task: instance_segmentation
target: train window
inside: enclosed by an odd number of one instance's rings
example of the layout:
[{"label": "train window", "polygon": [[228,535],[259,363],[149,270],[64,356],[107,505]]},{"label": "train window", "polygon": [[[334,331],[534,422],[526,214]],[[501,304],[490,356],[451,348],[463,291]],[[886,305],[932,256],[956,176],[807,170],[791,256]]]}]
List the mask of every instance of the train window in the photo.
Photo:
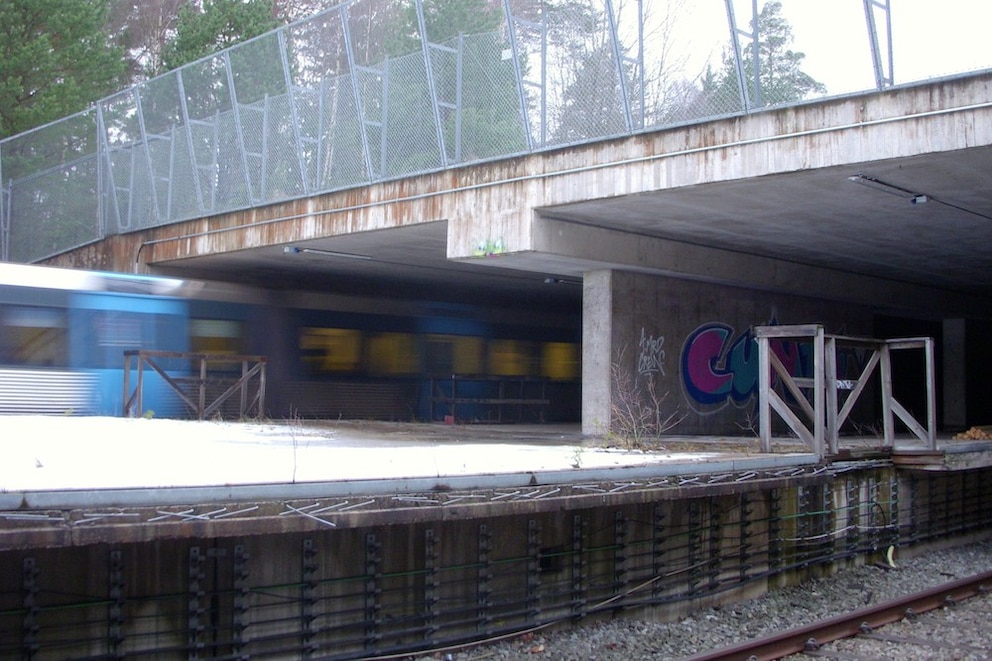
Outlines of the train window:
[{"label": "train window", "polygon": [[413,335],[405,333],[376,333],[369,338],[369,373],[382,375],[387,374],[391,375],[414,374],[419,371],[419,361],[416,349],[416,342]]},{"label": "train window", "polygon": [[456,374],[469,375],[480,374],[484,372],[484,343],[481,337],[440,334],[427,335],[425,348],[428,371],[435,375],[445,375]]},{"label": "train window", "polygon": [[[116,309],[83,309],[74,310],[72,348],[74,365],[90,368],[119,368],[122,364],[124,352],[133,350],[188,351],[185,322],[179,315],[151,313]],[[164,369],[177,369],[177,364],[159,361]]]},{"label": "train window", "polygon": [[243,323],[235,320],[205,319],[190,319],[190,351],[200,353],[244,354],[244,336]]},{"label": "train window", "polygon": [[547,378],[557,380],[573,380],[580,377],[580,352],[578,344],[565,342],[544,342],[541,348],[541,375]]},{"label": "train window", "polygon": [[463,374],[478,374],[484,372],[483,359],[485,348],[483,338],[477,337],[456,336],[453,342],[454,373]]},{"label": "train window", "polygon": [[68,364],[68,336],[65,310],[29,307],[9,307],[0,310],[0,363],[4,364],[34,366],[64,366]]},{"label": "train window", "polygon": [[299,345],[304,365],[310,373],[340,372],[356,372],[361,368],[362,338],[360,331],[352,329],[306,327],[300,330]]},{"label": "train window", "polygon": [[490,340],[489,347],[489,373],[495,376],[527,376],[537,372],[533,368],[536,363],[534,347],[532,343],[519,340],[506,339]]}]

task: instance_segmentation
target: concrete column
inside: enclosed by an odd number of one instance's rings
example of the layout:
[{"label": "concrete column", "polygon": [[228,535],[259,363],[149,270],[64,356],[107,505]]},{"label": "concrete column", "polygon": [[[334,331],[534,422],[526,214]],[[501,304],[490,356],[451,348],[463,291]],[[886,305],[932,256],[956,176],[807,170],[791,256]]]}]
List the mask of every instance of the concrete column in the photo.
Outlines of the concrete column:
[{"label": "concrete column", "polygon": [[942,342],[943,421],[943,427],[947,429],[963,428],[967,426],[967,415],[966,326],[966,319],[943,319]]},{"label": "concrete column", "polygon": [[611,372],[613,324],[613,272],[609,270],[586,272],[583,279],[582,346],[582,433],[589,435],[600,435],[609,430],[611,411]]}]

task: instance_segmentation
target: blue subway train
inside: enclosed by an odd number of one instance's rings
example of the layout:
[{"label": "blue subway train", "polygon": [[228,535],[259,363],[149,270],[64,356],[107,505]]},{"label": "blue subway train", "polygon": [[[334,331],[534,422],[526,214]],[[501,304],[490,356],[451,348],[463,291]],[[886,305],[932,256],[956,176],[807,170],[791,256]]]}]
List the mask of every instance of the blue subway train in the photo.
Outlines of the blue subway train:
[{"label": "blue subway train", "polygon": [[[578,421],[580,405],[579,316],[564,323],[519,322],[485,310],[410,303],[391,306],[382,302],[326,296],[316,292],[277,292],[203,281],[0,263],[0,414],[122,415],[125,401],[125,352],[140,350],[185,354],[266,356],[267,364],[265,415],[271,418],[351,418],[401,420],[492,421]],[[190,417],[189,406],[157,372],[145,371],[140,414],[162,417]],[[198,371],[192,362],[176,356],[163,362],[164,373],[178,381],[194,381]],[[222,370],[210,377],[220,390],[237,375]],[[136,383],[136,363],[130,363],[129,384]],[[223,417],[233,416],[229,408],[216,412]]]}]

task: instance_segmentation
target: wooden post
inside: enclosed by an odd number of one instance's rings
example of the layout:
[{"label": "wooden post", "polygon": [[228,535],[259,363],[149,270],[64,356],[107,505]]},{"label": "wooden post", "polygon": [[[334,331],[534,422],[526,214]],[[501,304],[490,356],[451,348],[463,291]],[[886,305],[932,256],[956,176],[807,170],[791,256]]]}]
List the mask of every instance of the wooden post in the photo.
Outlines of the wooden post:
[{"label": "wooden post", "polygon": [[814,350],[814,380],[813,407],[814,411],[813,430],[814,452],[821,458],[825,456],[824,442],[826,421],[824,404],[825,396],[824,390],[825,372],[825,366],[824,331],[822,326],[817,326],[815,332],[813,340]]},{"label": "wooden post", "polygon": [[935,375],[934,346],[934,339],[928,336],[925,341],[926,379],[927,403],[927,439],[928,449],[933,450],[937,450],[936,437],[936,398]]},{"label": "wooden post", "polygon": [[123,392],[123,408],[122,415],[125,417],[131,417],[130,408],[130,369],[131,359],[129,353],[125,351],[124,356]]},{"label": "wooden post", "polygon": [[825,390],[826,422],[827,442],[830,453],[834,454],[838,453],[839,440],[838,417],[838,395],[836,338],[826,337],[824,346],[825,357],[825,380],[824,384]]},{"label": "wooden post", "polygon": [[198,389],[198,408],[197,412],[199,420],[203,420],[205,416],[206,400],[206,366],[207,362],[205,357],[201,355],[200,360],[199,378]]},{"label": "wooden post", "polygon": [[760,334],[757,338],[759,350],[759,428],[760,446],[762,452],[771,452],[771,427],[770,404],[771,374],[771,366],[769,358],[769,338]]},{"label": "wooden post", "polygon": [[880,348],[880,371],[883,425],[883,438],[886,444],[890,446],[894,446],[894,423],[892,405],[893,392],[892,387],[891,360],[889,344],[883,344]]}]

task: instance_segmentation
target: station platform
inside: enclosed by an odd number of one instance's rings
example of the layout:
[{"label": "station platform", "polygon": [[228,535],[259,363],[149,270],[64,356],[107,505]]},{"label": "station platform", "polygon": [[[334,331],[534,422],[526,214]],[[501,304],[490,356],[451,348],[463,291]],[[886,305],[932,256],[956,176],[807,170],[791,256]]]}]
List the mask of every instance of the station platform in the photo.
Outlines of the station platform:
[{"label": "station platform", "polygon": [[439,423],[397,423],[362,421],[280,421],[257,423],[53,416],[2,416],[4,461],[0,462],[0,511],[22,508],[62,508],[101,505],[150,505],[174,502],[291,498],[316,490],[325,495],[437,490],[439,484],[446,489],[495,488],[520,484],[623,480],[648,475],[672,475],[816,464],[816,456],[797,446],[795,451],[767,454],[757,453],[757,439],[673,437],[645,449],[626,449],[583,437],[578,425],[447,425]]},{"label": "station platform", "polygon": [[[654,477],[815,466],[819,459],[797,442],[777,445],[775,453],[760,453],[756,437],[669,437],[641,449],[620,448],[607,440],[584,438],[578,425],[457,425],[363,421],[313,421],[232,422],[56,416],[2,416],[3,460],[0,464],[0,510],[105,506],[150,506],[173,503],[266,500],[320,496],[501,488],[525,485],[620,481]],[[907,440],[890,453],[921,469],[970,468],[992,464],[992,443],[941,441],[935,454]],[[878,444],[872,438],[847,440],[843,453],[855,461],[872,454]]]}]

